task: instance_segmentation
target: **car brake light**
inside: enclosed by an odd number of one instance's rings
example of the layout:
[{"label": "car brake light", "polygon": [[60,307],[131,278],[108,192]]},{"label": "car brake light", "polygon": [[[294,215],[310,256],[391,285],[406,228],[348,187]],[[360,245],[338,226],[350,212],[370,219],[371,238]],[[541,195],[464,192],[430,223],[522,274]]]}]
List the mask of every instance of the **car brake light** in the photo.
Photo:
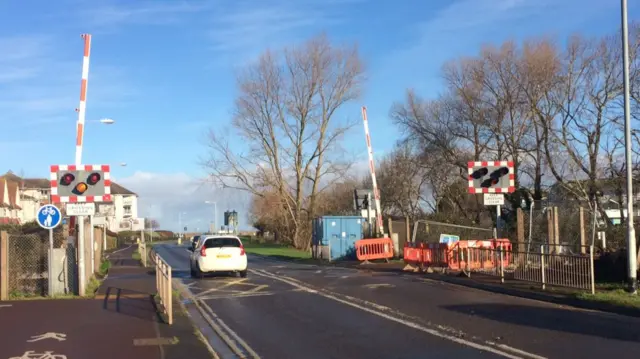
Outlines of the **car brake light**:
[{"label": "car brake light", "polygon": [[241,256],[244,256],[245,255],[245,251],[243,246],[241,244],[240,248],[241,252],[240,253]]},{"label": "car brake light", "polygon": [[201,247],[200,254],[203,258],[204,257],[206,256],[206,248],[204,245]]}]

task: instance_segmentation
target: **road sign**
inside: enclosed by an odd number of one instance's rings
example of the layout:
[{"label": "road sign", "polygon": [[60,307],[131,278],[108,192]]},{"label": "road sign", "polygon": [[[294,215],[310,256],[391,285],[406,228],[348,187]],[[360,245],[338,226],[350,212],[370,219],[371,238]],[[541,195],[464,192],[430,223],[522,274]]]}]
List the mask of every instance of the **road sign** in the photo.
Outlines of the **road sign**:
[{"label": "road sign", "polygon": [[500,193],[486,193],[482,196],[484,196],[484,205],[487,206],[500,206],[504,205],[504,194]]},{"label": "road sign", "polygon": [[111,193],[110,167],[107,165],[52,165],[50,170],[51,196],[52,203],[112,202]]},{"label": "road sign", "polygon": [[62,221],[62,216],[60,210],[56,206],[49,204],[39,207],[37,217],[37,221],[40,226],[45,229],[53,229],[59,225]]},{"label": "road sign", "polygon": [[65,206],[66,214],[69,216],[91,216],[95,215],[96,208],[95,203],[67,203]]},{"label": "road sign", "polygon": [[480,193],[513,193],[515,190],[515,182],[514,165],[512,161],[472,161],[468,163],[468,170],[469,192],[473,194]]},{"label": "road sign", "polygon": [[456,235],[444,234],[440,234],[439,244],[440,243],[445,243],[449,244],[457,242],[460,240],[460,237]]}]

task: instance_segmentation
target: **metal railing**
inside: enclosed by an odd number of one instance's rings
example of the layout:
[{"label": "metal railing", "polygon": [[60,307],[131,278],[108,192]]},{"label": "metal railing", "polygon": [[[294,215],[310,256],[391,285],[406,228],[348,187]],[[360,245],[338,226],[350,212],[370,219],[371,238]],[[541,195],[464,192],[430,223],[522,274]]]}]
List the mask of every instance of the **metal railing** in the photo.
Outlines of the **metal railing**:
[{"label": "metal railing", "polygon": [[155,259],[156,287],[163,313],[167,315],[169,325],[171,325],[173,321],[173,313],[172,306],[173,302],[172,293],[172,268],[156,252]]},{"label": "metal railing", "polygon": [[571,254],[559,254],[551,252],[542,244],[537,252],[503,251],[499,248],[495,249],[479,248],[468,248],[467,257],[471,263],[470,272],[478,272],[486,274],[499,276],[502,282],[509,279],[521,280],[540,284],[543,291],[548,286],[564,287],[587,290],[595,294],[594,261],[594,249],[591,245],[585,255]]}]

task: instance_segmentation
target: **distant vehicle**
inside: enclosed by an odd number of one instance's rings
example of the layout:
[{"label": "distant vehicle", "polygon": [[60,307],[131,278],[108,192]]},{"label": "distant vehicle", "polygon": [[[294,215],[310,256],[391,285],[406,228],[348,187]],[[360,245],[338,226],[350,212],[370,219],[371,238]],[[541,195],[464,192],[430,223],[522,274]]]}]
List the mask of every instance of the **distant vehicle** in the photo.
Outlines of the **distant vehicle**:
[{"label": "distant vehicle", "polygon": [[203,236],[199,238],[190,257],[190,266],[191,276],[195,278],[202,278],[207,273],[225,272],[237,274],[243,278],[247,277],[248,261],[242,242],[237,236],[221,235]]}]

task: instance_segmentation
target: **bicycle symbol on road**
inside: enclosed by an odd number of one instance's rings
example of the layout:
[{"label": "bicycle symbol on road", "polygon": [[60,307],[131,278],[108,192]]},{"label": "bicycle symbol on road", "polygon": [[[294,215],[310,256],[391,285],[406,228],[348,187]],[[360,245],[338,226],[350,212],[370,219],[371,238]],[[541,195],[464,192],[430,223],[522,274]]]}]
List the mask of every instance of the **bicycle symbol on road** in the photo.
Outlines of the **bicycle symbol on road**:
[{"label": "bicycle symbol on road", "polygon": [[67,359],[67,355],[58,354],[54,354],[53,351],[46,351],[43,353],[36,353],[33,351],[26,351],[22,356],[18,357],[12,357],[8,359]]}]

